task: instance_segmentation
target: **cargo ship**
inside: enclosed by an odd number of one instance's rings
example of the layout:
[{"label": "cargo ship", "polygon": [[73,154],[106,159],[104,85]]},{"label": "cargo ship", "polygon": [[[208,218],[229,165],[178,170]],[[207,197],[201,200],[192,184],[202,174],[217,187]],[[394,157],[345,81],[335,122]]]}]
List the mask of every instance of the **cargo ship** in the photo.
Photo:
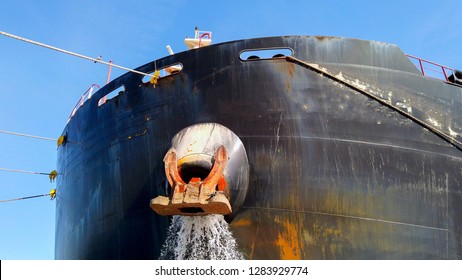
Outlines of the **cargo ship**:
[{"label": "cargo ship", "polygon": [[285,36],[247,39],[211,45],[211,33],[196,31],[195,37],[186,39],[189,50],[164,57],[140,66],[136,70],[149,75],[128,72],[100,88],[92,87],[83,95],[64,128],[58,150],[58,166],[55,259],[158,259],[172,215],[224,215],[245,259],[462,259],[462,72],[442,67],[444,79],[431,78],[395,45],[381,42],[322,36]]}]

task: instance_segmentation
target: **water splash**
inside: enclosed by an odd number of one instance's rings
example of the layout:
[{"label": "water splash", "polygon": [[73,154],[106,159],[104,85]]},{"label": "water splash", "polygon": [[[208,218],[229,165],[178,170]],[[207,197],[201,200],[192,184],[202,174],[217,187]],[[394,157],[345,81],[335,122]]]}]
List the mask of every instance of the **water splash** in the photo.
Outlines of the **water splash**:
[{"label": "water splash", "polygon": [[167,233],[167,238],[161,250],[160,259],[167,260],[243,260],[244,256],[238,251],[236,241],[232,235],[227,223],[222,215],[209,215],[205,216],[174,216]]}]

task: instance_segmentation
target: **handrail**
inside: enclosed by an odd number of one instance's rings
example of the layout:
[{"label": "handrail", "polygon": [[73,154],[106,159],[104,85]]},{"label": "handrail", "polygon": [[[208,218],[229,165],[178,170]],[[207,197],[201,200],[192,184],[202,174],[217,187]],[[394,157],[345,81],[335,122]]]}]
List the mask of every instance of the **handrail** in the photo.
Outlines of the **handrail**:
[{"label": "handrail", "polygon": [[[436,72],[443,75],[446,82],[449,82],[447,70],[454,72],[454,69],[437,63],[427,60],[417,57],[412,55],[406,54],[407,57],[417,60],[419,63],[419,67],[421,72],[423,76],[431,76],[426,73],[425,69]],[[440,72],[431,68],[425,67],[425,63],[430,65],[438,67],[436,68],[441,68],[441,72]]]},{"label": "handrail", "polygon": [[211,34],[209,32],[205,32],[207,33],[204,33],[200,36],[199,41],[199,49],[201,46],[202,38],[206,36],[207,36],[210,41],[211,38]]},{"label": "handrail", "polygon": [[108,84],[110,80],[111,73],[113,62],[111,59],[109,62],[108,72],[106,82],[106,84]]},{"label": "handrail", "polygon": [[74,116],[77,111],[86,101],[90,99],[95,91],[94,90],[95,86],[99,91],[100,87],[100,86],[96,84],[92,84],[82,95],[81,97],[77,103],[74,107],[67,121],[68,122]]}]

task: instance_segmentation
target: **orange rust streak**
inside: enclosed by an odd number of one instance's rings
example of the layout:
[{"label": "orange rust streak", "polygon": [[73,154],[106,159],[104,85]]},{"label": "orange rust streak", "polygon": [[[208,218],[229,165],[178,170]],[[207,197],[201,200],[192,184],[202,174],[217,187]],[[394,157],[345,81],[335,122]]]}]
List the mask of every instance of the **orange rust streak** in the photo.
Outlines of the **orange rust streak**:
[{"label": "orange rust streak", "polygon": [[183,193],[187,190],[186,189],[185,185],[181,184],[178,184],[178,188],[179,186],[178,191],[179,193]]},{"label": "orange rust streak", "polygon": [[290,260],[299,260],[302,258],[301,251],[300,237],[298,233],[296,225],[292,224],[288,221],[284,221],[285,232],[279,233],[276,241],[276,245],[280,248],[281,252],[280,253],[281,259]]},{"label": "orange rust streak", "polygon": [[179,190],[180,192],[184,192],[184,188],[185,182],[184,182],[179,174],[177,166],[177,157],[175,149],[171,148],[167,153],[165,157],[164,156],[165,171],[170,187],[174,188],[176,184],[177,185],[179,186]]},{"label": "orange rust streak", "polygon": [[201,179],[202,178],[194,177],[188,182],[191,183],[196,183],[201,181]]},{"label": "orange rust streak", "polygon": [[218,183],[218,191],[224,191],[227,187],[227,183],[223,175],[222,176],[219,180]]},{"label": "orange rust streak", "polygon": [[222,173],[227,163],[228,159],[228,155],[226,150],[224,146],[222,144],[217,150],[214,156],[215,162],[208,176],[204,179],[203,184],[203,186],[208,187],[215,187],[217,184],[222,175]]},{"label": "orange rust streak", "polygon": [[244,226],[248,226],[252,224],[252,220],[248,219],[244,219],[245,218],[235,221],[232,222],[232,225],[237,227]]}]

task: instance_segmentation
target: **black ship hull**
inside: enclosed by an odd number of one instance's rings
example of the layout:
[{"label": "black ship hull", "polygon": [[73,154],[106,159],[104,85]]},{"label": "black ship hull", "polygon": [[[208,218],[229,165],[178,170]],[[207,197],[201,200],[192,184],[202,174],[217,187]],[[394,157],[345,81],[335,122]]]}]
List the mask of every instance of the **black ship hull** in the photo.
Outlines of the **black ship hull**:
[{"label": "black ship hull", "polygon": [[[435,79],[423,77],[397,46],[375,42],[326,37],[302,37],[294,36],[241,40],[192,50],[163,58],[139,67],[139,71],[149,73],[167,66],[182,64],[181,72],[159,79],[156,85],[143,81],[141,74],[127,73],[102,88],[77,111],[64,130],[66,142],[58,151],[57,219],[55,257],[59,259],[158,259],[170,219],[155,214],[149,207],[150,199],[164,193],[165,178],[163,158],[171,146],[171,140],[183,128],[200,123],[218,123],[228,128],[238,136],[246,149],[249,166],[249,182],[245,197],[239,198],[239,209],[227,218],[240,249],[247,259],[462,259],[462,150],[459,144],[462,139],[462,88]],[[242,50],[289,48],[294,59],[283,57],[240,59]],[[122,85],[125,90],[99,107],[98,100]]]}]

